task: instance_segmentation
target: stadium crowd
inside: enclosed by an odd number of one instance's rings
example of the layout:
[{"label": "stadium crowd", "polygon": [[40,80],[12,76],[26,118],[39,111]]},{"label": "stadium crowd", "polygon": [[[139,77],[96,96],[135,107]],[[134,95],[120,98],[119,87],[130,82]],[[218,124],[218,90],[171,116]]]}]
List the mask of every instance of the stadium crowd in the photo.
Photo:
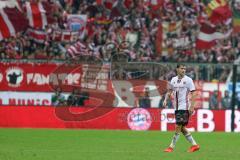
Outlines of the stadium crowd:
[{"label": "stadium crowd", "polygon": [[[86,57],[94,57],[105,62],[111,62],[115,56],[126,56],[129,62],[174,62],[213,63],[217,64],[226,63],[232,63],[240,57],[240,32],[233,32],[233,26],[232,17],[225,23],[220,23],[213,25],[219,33],[228,32],[229,36],[215,40],[215,45],[208,48],[200,48],[196,45],[201,28],[205,24],[210,24],[209,18],[206,12],[206,7],[210,0],[166,0],[162,1],[161,7],[152,5],[150,0],[108,0],[112,4],[107,4],[102,0],[19,0],[20,4],[24,10],[27,1],[34,2],[40,2],[50,4],[52,14],[50,14],[53,21],[42,28],[28,28],[33,30],[37,30],[47,34],[47,38],[42,41],[38,41],[29,35],[29,30],[16,33],[17,36],[4,39],[0,42],[0,59],[16,59],[55,60],[62,60],[75,59],[80,60]],[[188,72],[194,80],[202,80],[209,81],[206,75],[210,74],[210,80],[226,81],[230,72],[231,68],[222,65],[210,69],[206,66],[194,67],[190,67]],[[86,15],[87,19],[83,30],[71,41],[58,41],[52,36],[56,30],[70,30],[68,20],[68,16],[73,14],[78,15]],[[65,103],[80,105],[83,100],[82,95],[73,91]],[[137,71],[129,71],[125,76],[119,75],[124,79],[127,77],[142,77],[138,74],[144,75],[140,65]],[[240,1],[228,1],[231,10],[236,6],[240,9]],[[168,79],[175,74],[174,69],[172,67],[162,79]],[[61,96],[59,101],[57,95],[52,97],[52,103],[62,103]],[[217,96],[213,94],[210,105],[216,106]],[[225,100],[222,104],[223,108],[228,108],[229,98],[227,95]],[[122,79],[117,76],[111,78]]]},{"label": "stadium crowd", "polygon": [[[112,56],[120,53],[124,53],[128,55],[130,61],[142,61],[146,62],[150,61],[161,62],[208,62],[212,63],[233,62],[240,54],[240,33],[232,33],[227,39],[217,40],[217,44],[213,47],[208,49],[196,49],[196,40],[202,22],[207,21],[207,16],[204,9],[205,6],[203,2],[189,0],[179,1],[172,1],[166,0],[161,8],[155,9],[144,0],[132,1],[126,1],[125,5],[120,5],[109,10],[109,9],[93,0],[70,0],[72,1],[61,0],[53,1],[49,0],[54,8],[54,17],[55,23],[50,24],[43,29],[48,33],[58,29],[67,29],[67,20],[66,18],[68,14],[86,14],[88,18],[84,34],[75,41],[70,43],[60,42],[56,42],[49,38],[46,41],[39,43],[35,41],[24,32],[18,33],[16,37],[5,39],[0,43],[0,58],[25,59],[59,59],[64,60],[69,58],[73,58],[79,55],[89,55],[94,56],[108,62]],[[168,27],[166,31],[160,32],[163,35],[162,44],[156,43],[159,35],[158,31],[160,24],[166,23],[170,24],[173,22],[180,22]],[[230,22],[229,26],[217,25],[218,30],[229,29],[232,24]],[[20,1],[24,4],[25,0]]]}]

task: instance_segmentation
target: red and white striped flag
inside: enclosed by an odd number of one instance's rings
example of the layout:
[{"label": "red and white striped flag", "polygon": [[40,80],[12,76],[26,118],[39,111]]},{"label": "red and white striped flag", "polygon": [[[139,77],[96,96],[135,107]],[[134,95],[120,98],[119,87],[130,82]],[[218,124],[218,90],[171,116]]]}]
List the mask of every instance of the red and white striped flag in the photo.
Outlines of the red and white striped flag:
[{"label": "red and white striped flag", "polygon": [[30,38],[31,38],[36,42],[40,43],[44,43],[48,38],[48,36],[46,32],[42,30],[30,29],[28,29],[28,34]]},{"label": "red and white striped flag", "polygon": [[71,58],[74,58],[81,55],[88,55],[88,53],[87,46],[81,42],[79,41],[74,44],[68,47],[70,48],[67,48],[67,52]]},{"label": "red and white striped flag", "polygon": [[52,37],[51,37],[53,41],[58,41],[56,42],[62,41],[62,31],[58,30],[55,30],[52,35]]},{"label": "red and white striped flag", "polygon": [[52,35],[52,40],[54,41],[58,41],[59,43],[59,41],[63,42],[68,43],[76,41],[79,37],[79,33],[77,32],[73,32],[66,30],[58,30],[54,31]]},{"label": "red and white striped flag", "polygon": [[196,48],[199,49],[209,49],[215,45],[216,44],[216,40],[221,39],[223,39],[229,37],[232,31],[233,30],[229,30],[227,33],[223,33],[216,31],[216,27],[208,25],[209,24],[204,23],[201,27],[196,42]]},{"label": "red and white striped flag", "polygon": [[21,12],[16,8],[0,8],[0,40],[3,40],[4,38],[8,38],[12,36],[16,36],[16,33],[25,30],[27,27],[27,20]]},{"label": "red and white striped flag", "polygon": [[[49,24],[51,18],[49,12],[51,12],[51,9],[42,3],[41,2],[37,3],[31,2],[26,2],[26,7],[27,17],[29,21],[29,25],[34,28],[42,28],[40,29],[47,27],[45,26]],[[46,9],[47,8],[49,9]]]},{"label": "red and white striped flag", "polygon": [[72,42],[73,42],[77,40],[79,36],[79,33],[78,32],[64,31],[62,33],[62,41],[65,42],[69,42],[67,43]]}]

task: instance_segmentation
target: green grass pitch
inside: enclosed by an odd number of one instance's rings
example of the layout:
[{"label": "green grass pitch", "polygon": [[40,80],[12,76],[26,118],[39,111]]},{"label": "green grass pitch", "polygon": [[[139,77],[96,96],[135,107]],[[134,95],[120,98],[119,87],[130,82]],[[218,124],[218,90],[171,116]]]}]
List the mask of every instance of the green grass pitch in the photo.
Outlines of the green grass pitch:
[{"label": "green grass pitch", "polygon": [[173,135],[173,132],[147,131],[143,132],[131,131],[97,130],[61,130],[39,129],[0,129],[0,160],[176,160],[240,160],[240,133],[193,133],[194,137],[201,147],[200,151],[192,153],[188,153],[186,152],[190,145],[181,134],[181,136],[173,153],[164,153],[163,150],[168,146]]}]

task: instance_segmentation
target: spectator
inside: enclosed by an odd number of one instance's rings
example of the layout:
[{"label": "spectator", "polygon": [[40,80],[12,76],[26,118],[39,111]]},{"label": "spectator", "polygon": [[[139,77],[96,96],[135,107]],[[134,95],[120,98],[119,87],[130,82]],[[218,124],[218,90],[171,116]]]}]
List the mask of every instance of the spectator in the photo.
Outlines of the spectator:
[{"label": "spectator", "polygon": [[74,88],[71,94],[68,96],[67,101],[67,105],[70,106],[76,106],[78,101],[78,97],[77,92],[78,92],[76,88]]},{"label": "spectator", "polygon": [[[231,63],[240,56],[240,33],[234,33],[228,38],[216,41],[216,46],[205,50],[196,50],[196,40],[199,32],[200,24],[208,22],[204,9],[206,5],[201,1],[190,1],[186,3],[185,1],[164,1],[161,9],[155,10],[145,1],[135,1],[126,7],[119,2],[116,7],[109,9],[105,5],[92,0],[61,0],[53,1],[48,1],[53,6],[55,23],[49,25],[39,33],[44,33],[41,37],[46,34],[47,36],[42,43],[37,37],[30,37],[28,31],[19,32],[15,38],[4,39],[0,44],[0,58],[9,59],[28,59],[65,60],[68,58],[78,58],[78,56],[94,56],[108,63],[114,59],[112,57],[121,52],[125,53],[129,57],[128,61],[149,62],[147,61],[174,62],[188,62]],[[70,38],[71,40],[64,39],[58,40],[68,33],[68,25],[67,16],[71,14],[82,14],[88,16],[85,29],[81,34]],[[212,74],[214,78],[222,81],[226,80],[228,71],[223,65],[218,68],[219,74]],[[231,30],[232,24],[226,25],[216,25],[217,31]],[[199,79],[206,80],[205,68],[200,68],[199,73],[203,70],[203,74]],[[229,1],[229,5],[235,6],[239,2],[233,1]],[[21,0],[22,9],[24,7],[26,0]],[[122,45],[123,42],[128,42],[130,45]],[[113,9],[119,13],[114,15]],[[158,43],[157,39],[161,39],[162,43]],[[74,56],[68,56],[70,52]]]},{"label": "spectator", "polygon": [[[167,94],[163,94],[163,95],[159,102],[159,108],[162,108],[163,104],[164,99],[165,101],[165,95]],[[167,102],[167,108],[173,108],[173,105],[171,99],[169,98]]]},{"label": "spectator", "polygon": [[52,94],[51,101],[52,105],[55,106],[61,106],[65,105],[65,97],[62,93],[62,92],[61,88],[58,87],[55,92],[53,96]]},{"label": "spectator", "polygon": [[89,100],[89,96],[88,92],[80,92],[78,95],[79,97],[77,102],[78,106],[84,106],[87,99],[88,100]]},{"label": "spectator", "polygon": [[75,88],[74,88],[71,94],[68,96],[67,103],[68,106],[84,106],[85,104],[85,100],[89,99],[89,96],[87,92],[81,92],[79,89]]},{"label": "spectator", "polygon": [[231,107],[231,98],[229,94],[229,91],[226,90],[224,93],[224,96],[221,101],[221,105],[222,109],[230,109]]},{"label": "spectator", "polygon": [[138,103],[140,108],[151,108],[151,100],[149,96],[149,89],[150,88],[146,87],[144,92],[142,96],[139,97]]},{"label": "spectator", "polygon": [[218,106],[218,92],[216,89],[210,97],[209,100],[209,109],[219,109]]}]

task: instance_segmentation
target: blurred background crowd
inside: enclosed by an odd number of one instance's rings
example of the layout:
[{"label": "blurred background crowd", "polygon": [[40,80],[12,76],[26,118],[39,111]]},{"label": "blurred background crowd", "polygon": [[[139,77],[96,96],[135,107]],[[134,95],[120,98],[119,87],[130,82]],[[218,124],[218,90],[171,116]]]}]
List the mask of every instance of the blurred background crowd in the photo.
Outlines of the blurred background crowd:
[{"label": "blurred background crowd", "polygon": [[[196,43],[202,23],[208,23],[208,16],[206,10],[206,6],[211,1],[191,0],[167,0],[159,2],[161,7],[154,6],[151,1],[145,0],[122,0],[118,1],[110,0],[106,1],[102,0],[42,0],[42,3],[48,3],[51,7],[53,23],[49,24],[42,28],[38,28],[41,32],[45,32],[48,36],[57,30],[65,30],[69,29],[67,17],[72,14],[86,15],[87,18],[84,30],[81,34],[75,37],[73,41],[54,41],[52,37],[48,37],[39,42],[32,38],[27,31],[17,33],[16,37],[5,39],[0,42],[0,58],[9,59],[59,59],[64,60],[84,55],[92,56],[98,58],[107,62],[111,61],[112,56],[123,53],[127,56],[129,61],[148,62],[204,62],[217,63],[232,62],[238,58],[240,54],[240,33],[232,31],[228,37],[216,40],[214,45],[209,48],[198,48]],[[224,26],[220,23],[213,26],[219,31],[231,31],[233,26],[231,18]],[[228,1],[230,9],[238,7],[239,1]],[[19,4],[24,8],[26,0],[21,0]],[[35,0],[30,2],[39,2]]]},{"label": "blurred background crowd", "polygon": [[[192,63],[188,65],[187,74],[196,81],[204,81],[229,82],[232,74],[231,72],[233,63],[240,60],[240,0],[17,0],[11,0],[7,1],[0,1],[0,19],[1,23],[0,30],[0,60],[26,60],[32,62],[32,60],[45,60],[42,62],[47,62],[53,60],[64,62],[72,59],[81,62],[83,60],[89,64],[99,60],[105,64],[111,65],[111,72],[108,78],[113,80],[134,79],[161,79],[168,80],[175,75],[175,63],[183,62]],[[83,99],[78,100],[75,95],[75,90],[65,103],[81,104]],[[212,94],[209,105],[220,106],[214,102],[220,103],[216,96],[218,94]],[[229,106],[230,99],[226,92],[226,100],[221,105]],[[134,62],[123,65],[115,62]],[[53,103],[58,102],[55,96],[52,99]],[[7,34],[7,26],[11,34]],[[139,106],[145,103],[139,101]],[[12,22],[12,28],[8,26]],[[18,26],[22,30],[16,30]],[[15,28],[16,33],[11,32]],[[6,25],[1,24],[5,21]]]}]

